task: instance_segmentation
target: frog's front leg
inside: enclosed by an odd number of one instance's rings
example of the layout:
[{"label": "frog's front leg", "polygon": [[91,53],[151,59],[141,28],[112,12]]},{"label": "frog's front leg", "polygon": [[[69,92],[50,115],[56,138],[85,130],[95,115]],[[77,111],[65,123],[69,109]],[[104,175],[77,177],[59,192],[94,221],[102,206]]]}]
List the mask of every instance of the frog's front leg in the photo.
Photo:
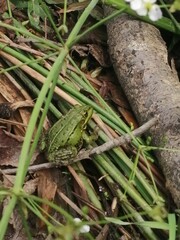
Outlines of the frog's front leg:
[{"label": "frog's front leg", "polygon": [[49,161],[61,166],[66,166],[70,164],[72,164],[74,158],[77,156],[78,152],[76,147],[72,146],[67,146],[65,147],[61,147],[57,149],[55,149],[51,152],[48,153],[46,157],[47,157],[48,161]]},{"label": "frog's front leg", "polygon": [[98,139],[98,135],[99,129],[100,128],[96,127],[93,129],[93,131],[90,135],[85,132],[82,133],[82,137],[84,142],[88,145],[92,144],[92,143]]}]

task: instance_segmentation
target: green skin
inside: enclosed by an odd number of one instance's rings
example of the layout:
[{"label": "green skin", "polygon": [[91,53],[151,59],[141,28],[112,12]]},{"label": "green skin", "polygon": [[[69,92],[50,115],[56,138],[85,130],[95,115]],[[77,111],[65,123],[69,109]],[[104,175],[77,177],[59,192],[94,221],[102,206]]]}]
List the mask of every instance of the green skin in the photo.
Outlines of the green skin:
[{"label": "green skin", "polygon": [[53,162],[57,164],[66,165],[70,162],[72,162],[72,159],[76,157],[82,145],[83,141],[83,137],[87,124],[93,113],[93,109],[89,106],[86,105],[82,106],[77,105],[68,112],[68,113],[55,123],[50,129],[42,141],[41,145],[43,150],[45,150],[46,156],[48,161]]}]

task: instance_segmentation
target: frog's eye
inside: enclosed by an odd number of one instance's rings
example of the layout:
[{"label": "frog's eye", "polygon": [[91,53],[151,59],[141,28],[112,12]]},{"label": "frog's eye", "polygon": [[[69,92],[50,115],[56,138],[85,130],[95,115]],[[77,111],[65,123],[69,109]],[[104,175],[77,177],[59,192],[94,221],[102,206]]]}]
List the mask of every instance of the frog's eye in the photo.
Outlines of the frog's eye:
[{"label": "frog's eye", "polygon": [[82,115],[84,115],[85,123],[87,123],[91,116],[92,115],[91,112],[87,111],[89,112],[86,112]]},{"label": "frog's eye", "polygon": [[83,113],[83,115],[86,119],[88,117],[89,113],[87,111]]}]

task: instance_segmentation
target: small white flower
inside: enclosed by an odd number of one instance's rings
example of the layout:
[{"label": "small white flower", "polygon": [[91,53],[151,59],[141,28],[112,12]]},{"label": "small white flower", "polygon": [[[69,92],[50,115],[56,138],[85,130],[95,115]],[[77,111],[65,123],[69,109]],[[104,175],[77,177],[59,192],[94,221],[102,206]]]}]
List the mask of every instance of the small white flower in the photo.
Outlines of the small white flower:
[{"label": "small white flower", "polygon": [[162,13],[159,6],[157,4],[153,4],[157,1],[155,0],[125,0],[125,1],[130,3],[130,5],[131,9],[135,11],[138,15],[142,16],[146,16],[148,13],[149,18],[153,21],[156,21],[162,17]]},{"label": "small white flower", "polygon": [[155,4],[151,7],[151,8],[148,13],[149,18],[153,21],[157,21],[158,19],[162,18],[162,12],[159,6]]},{"label": "small white flower", "polygon": [[[90,226],[88,225],[83,225],[80,229],[80,233],[88,233],[90,230]],[[77,218],[74,218],[74,222],[77,223],[77,224],[82,222],[81,219]]]}]

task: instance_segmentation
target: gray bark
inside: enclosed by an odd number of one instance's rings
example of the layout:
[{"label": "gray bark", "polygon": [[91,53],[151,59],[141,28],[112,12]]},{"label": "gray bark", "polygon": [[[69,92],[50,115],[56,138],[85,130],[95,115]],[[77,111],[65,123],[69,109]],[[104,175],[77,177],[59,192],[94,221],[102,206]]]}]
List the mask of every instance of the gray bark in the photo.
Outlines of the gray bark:
[{"label": "gray bark", "polygon": [[[146,122],[151,118],[155,116],[159,116],[159,120],[158,124],[150,129],[148,133],[152,138],[152,144],[158,147],[162,147],[170,149],[180,149],[180,84],[176,73],[171,67],[168,62],[168,56],[166,46],[162,38],[158,29],[151,25],[140,21],[124,14],[108,22],[107,26],[109,51],[113,66],[119,81],[139,122],[141,125]],[[178,207],[180,207],[180,151],[171,151],[159,150],[155,152],[166,179],[166,185],[171,193],[174,200]],[[105,15],[109,14],[111,10],[108,6],[105,10]]]}]

